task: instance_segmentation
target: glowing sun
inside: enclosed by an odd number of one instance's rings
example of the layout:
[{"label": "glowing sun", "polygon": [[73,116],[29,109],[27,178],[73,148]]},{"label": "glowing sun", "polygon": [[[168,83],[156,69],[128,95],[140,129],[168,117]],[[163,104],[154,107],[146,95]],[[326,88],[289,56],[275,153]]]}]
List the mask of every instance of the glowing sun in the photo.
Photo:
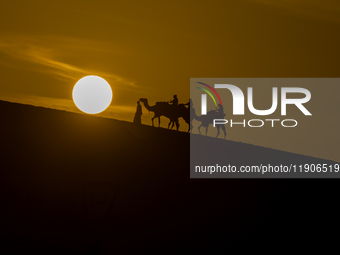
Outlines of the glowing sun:
[{"label": "glowing sun", "polygon": [[110,104],[112,100],[112,90],[108,82],[101,77],[97,76],[89,75],[91,76],[86,76],[80,79],[74,86],[72,95],[75,105],[82,111],[89,114],[96,114],[101,112],[105,110]]}]

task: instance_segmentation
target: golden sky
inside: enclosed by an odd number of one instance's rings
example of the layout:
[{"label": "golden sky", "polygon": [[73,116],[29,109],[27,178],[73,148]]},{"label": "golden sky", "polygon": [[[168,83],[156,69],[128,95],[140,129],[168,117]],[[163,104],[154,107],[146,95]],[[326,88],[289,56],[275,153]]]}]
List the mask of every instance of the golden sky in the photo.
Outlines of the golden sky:
[{"label": "golden sky", "polygon": [[[95,1],[77,0],[65,0],[53,1],[32,0],[28,1],[2,1],[0,12],[0,99],[78,112],[72,101],[72,89],[77,80],[87,75],[99,75],[109,82],[113,90],[113,100],[110,108],[101,115],[108,117],[132,121],[137,100],[142,97],[148,98],[151,104],[172,99],[173,94],[177,94],[180,102],[186,103],[189,98],[189,85],[191,77],[339,77],[340,41],[340,3],[336,0],[319,1],[315,0],[215,0],[129,1],[99,0]],[[143,123],[151,124],[151,115],[144,109]],[[186,123],[181,122],[183,131],[187,129]],[[163,126],[167,125],[167,120],[163,119]]]}]

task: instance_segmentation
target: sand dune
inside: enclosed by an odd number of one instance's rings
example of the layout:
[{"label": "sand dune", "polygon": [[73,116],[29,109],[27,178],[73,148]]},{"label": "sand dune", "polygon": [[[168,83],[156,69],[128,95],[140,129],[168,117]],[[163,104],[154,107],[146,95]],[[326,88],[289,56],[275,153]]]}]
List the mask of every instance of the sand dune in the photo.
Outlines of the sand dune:
[{"label": "sand dune", "polygon": [[[12,252],[43,252],[47,254],[109,254],[133,251],[156,251],[160,254],[167,252],[204,252],[212,254],[216,251],[227,251],[231,246],[242,245],[245,238],[255,242],[264,234],[267,241],[278,241],[276,236],[270,236],[271,232],[279,228],[281,233],[291,230],[290,223],[297,217],[291,212],[300,209],[300,213],[319,208],[335,210],[331,204],[326,203],[316,183],[309,180],[264,180],[236,179],[208,180],[190,179],[189,167],[190,151],[189,134],[148,126],[135,127],[132,123],[86,115],[0,101],[1,125],[0,215],[2,247]],[[226,144],[230,157],[239,150],[245,151],[262,150],[268,152],[269,149],[218,139]],[[330,193],[336,190],[335,185],[327,185],[322,191]],[[300,227],[308,227],[307,217],[300,219]],[[286,152],[272,151],[276,155],[286,156]],[[304,160],[310,157],[294,155]]]}]

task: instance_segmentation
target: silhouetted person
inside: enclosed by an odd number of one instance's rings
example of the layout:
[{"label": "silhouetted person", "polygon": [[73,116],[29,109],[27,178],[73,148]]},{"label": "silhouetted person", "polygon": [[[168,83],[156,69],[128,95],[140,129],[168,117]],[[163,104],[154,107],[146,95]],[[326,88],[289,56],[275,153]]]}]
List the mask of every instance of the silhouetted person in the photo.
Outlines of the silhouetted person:
[{"label": "silhouetted person", "polygon": [[217,112],[219,116],[224,116],[224,110],[222,105],[220,104],[218,104],[218,107],[216,111]]},{"label": "silhouetted person", "polygon": [[196,115],[195,110],[193,107],[193,103],[191,98],[190,98],[188,103],[182,105],[188,106],[188,108],[190,112],[190,118],[189,131],[191,131],[193,127],[192,122],[195,117],[196,119]]},{"label": "silhouetted person", "polygon": [[141,123],[142,107],[140,104],[140,101],[137,101],[137,106],[135,116],[133,122],[135,124],[136,124],[140,125]]},{"label": "silhouetted person", "polygon": [[177,95],[174,95],[173,98],[174,99],[169,102],[173,104],[171,105],[177,106],[178,104],[178,100]]}]

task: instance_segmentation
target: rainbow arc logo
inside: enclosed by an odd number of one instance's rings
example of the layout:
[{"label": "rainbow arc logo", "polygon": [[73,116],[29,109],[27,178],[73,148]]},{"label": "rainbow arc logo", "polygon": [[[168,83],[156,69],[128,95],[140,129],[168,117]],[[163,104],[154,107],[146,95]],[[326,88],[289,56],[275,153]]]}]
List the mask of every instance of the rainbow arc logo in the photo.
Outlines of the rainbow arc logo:
[{"label": "rainbow arc logo", "polygon": [[[206,87],[212,91],[217,97],[221,105],[223,105],[220,97],[216,90],[211,86],[207,84],[201,82],[197,82],[197,83],[202,85]],[[214,97],[210,91],[204,88],[199,87],[195,87],[202,90],[208,94],[213,100],[215,104],[216,108],[217,107],[217,103]]]}]

